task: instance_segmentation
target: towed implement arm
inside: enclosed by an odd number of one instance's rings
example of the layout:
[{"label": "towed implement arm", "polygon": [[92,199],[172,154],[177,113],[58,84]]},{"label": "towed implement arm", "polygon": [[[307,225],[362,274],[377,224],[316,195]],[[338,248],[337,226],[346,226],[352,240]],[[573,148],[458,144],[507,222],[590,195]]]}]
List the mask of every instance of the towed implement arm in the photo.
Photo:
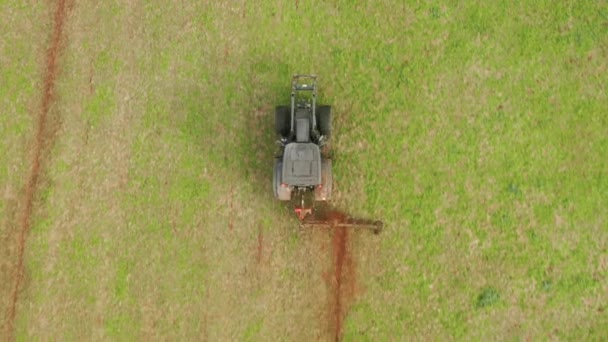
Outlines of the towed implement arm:
[{"label": "towed implement arm", "polygon": [[383,222],[378,220],[374,221],[375,220],[357,219],[349,218],[342,220],[331,221],[321,220],[313,218],[308,217],[300,222],[301,227],[306,228],[348,228],[363,229],[367,229],[371,230],[374,234],[378,234],[382,231],[383,227]]}]

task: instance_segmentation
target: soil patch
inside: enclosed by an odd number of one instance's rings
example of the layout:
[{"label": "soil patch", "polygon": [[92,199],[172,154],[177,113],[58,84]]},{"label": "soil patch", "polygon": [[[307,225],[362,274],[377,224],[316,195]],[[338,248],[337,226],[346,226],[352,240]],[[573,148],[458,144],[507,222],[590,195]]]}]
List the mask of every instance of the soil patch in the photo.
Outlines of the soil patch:
[{"label": "soil patch", "polygon": [[337,224],[348,222],[348,216],[344,213],[331,208],[321,208],[315,212],[316,219],[328,222],[332,225],[333,236],[332,240],[333,258],[333,269],[331,275],[327,277],[330,296],[329,300],[328,321],[332,324],[330,328],[336,341],[341,340],[344,320],[355,294],[356,274],[355,266],[350,247],[349,238],[350,233],[349,228],[341,227],[337,227]]}]

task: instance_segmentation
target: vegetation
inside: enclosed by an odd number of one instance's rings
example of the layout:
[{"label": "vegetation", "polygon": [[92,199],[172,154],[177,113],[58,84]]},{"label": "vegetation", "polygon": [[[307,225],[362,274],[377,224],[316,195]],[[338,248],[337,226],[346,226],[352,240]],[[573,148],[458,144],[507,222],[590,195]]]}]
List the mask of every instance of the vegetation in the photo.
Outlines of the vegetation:
[{"label": "vegetation", "polygon": [[[608,114],[608,7],[605,1],[440,2],[336,1],[193,2],[75,2],[68,12],[55,101],[51,109],[61,120],[46,160],[25,252],[27,277],[18,303],[16,336],[23,339],[102,339],[313,340],[333,337],[327,318],[327,275],[332,269],[331,232],[298,230],[294,215],[272,198],[273,106],[287,103],[291,73],[318,73],[321,102],[333,105],[335,205],[356,215],[383,219],[386,227],[380,236],[353,231],[348,244],[356,274],[356,295],[345,316],[343,340],[448,339],[608,339],[606,308],[608,300]],[[46,48],[52,28],[52,3],[24,5],[12,0],[1,2],[0,91],[5,115],[0,115],[0,192],[0,238],[17,229],[39,96]],[[7,237],[8,245],[0,283],[11,284],[15,248]],[[2,315],[12,286],[0,285]]]}]

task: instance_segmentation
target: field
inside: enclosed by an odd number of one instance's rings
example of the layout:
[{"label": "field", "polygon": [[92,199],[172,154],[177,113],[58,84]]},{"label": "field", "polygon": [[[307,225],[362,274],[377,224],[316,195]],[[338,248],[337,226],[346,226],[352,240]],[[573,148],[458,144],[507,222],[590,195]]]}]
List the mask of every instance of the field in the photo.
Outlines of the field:
[{"label": "field", "polygon": [[[30,1],[4,0],[0,2],[0,336],[4,340],[302,340],[607,340],[608,332],[608,1],[457,2],[306,0],[275,1]],[[378,236],[365,231],[301,230],[290,208],[274,200],[271,187],[274,146],[274,105],[288,103],[290,76],[295,73],[319,74],[319,100],[333,106],[334,205],[355,216],[383,219],[386,229]]]}]

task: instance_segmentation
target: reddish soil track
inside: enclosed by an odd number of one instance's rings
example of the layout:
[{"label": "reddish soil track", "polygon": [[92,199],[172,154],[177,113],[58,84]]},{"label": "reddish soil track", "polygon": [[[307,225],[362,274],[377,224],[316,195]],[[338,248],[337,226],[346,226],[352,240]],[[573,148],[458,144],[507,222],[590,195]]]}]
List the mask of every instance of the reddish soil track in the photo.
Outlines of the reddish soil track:
[{"label": "reddish soil track", "polygon": [[31,167],[24,190],[23,208],[18,227],[18,239],[17,259],[14,269],[14,285],[9,303],[6,327],[9,340],[13,340],[17,303],[19,299],[19,295],[25,274],[24,265],[24,254],[27,237],[30,229],[35,195],[40,178],[42,161],[45,152],[51,144],[48,123],[49,110],[55,98],[55,83],[58,73],[58,60],[62,45],[66,15],[68,8],[65,0],[57,0],[53,21],[53,29],[49,47],[46,54],[46,61],[43,79],[43,90],[40,109],[37,115],[37,125],[33,147]]},{"label": "reddish soil track", "polygon": [[342,334],[343,322],[347,312],[350,303],[354,295],[355,282],[353,261],[348,246],[348,229],[343,228],[335,228],[333,240],[334,256],[334,266],[332,318],[334,328],[335,340],[340,341]]},{"label": "reddish soil track", "polygon": [[[329,304],[329,320],[335,341],[341,341],[344,319],[348,311],[348,308],[354,297],[356,280],[354,263],[349,246],[349,229],[342,227],[333,227],[333,234],[332,244],[333,252],[333,273],[329,280],[330,293]],[[322,219],[334,224],[346,222],[348,218],[344,213],[334,210],[329,210],[321,214]]]}]

